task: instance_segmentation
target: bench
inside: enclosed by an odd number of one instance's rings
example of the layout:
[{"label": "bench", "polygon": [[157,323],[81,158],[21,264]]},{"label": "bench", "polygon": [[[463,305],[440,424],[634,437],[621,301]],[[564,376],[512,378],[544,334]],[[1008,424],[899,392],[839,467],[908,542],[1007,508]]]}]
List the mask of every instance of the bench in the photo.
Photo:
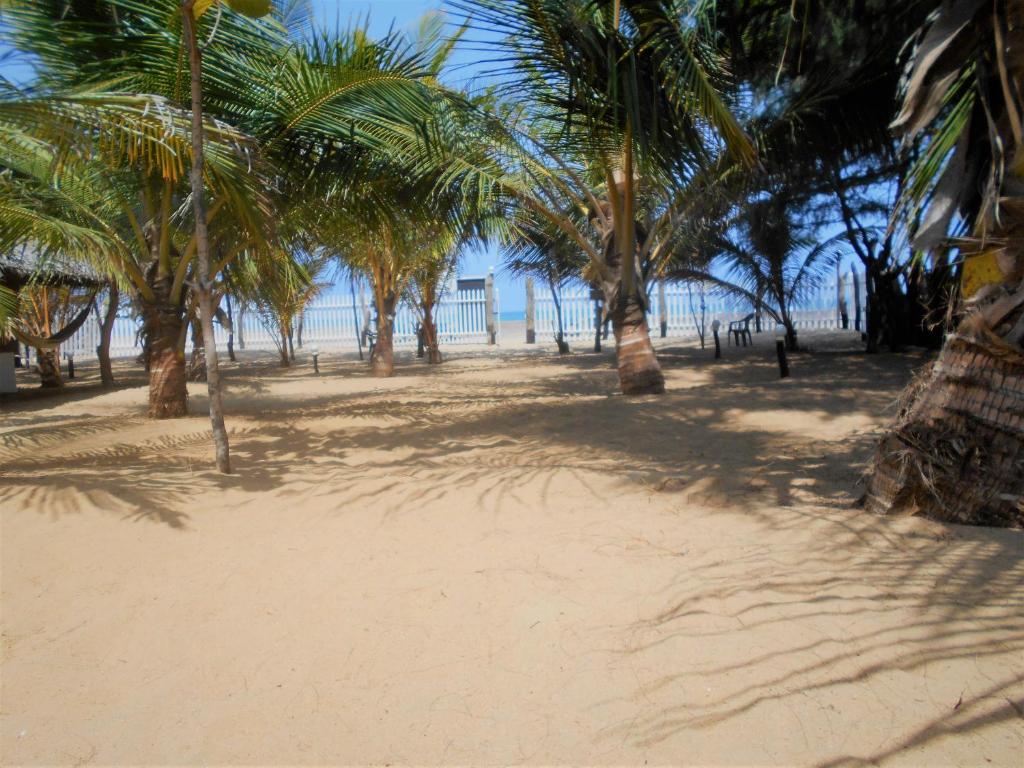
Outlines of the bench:
[{"label": "bench", "polygon": [[748,340],[751,346],[753,342],[750,327],[750,323],[756,316],[752,313],[743,318],[729,323],[727,336],[731,345],[734,338],[736,346],[740,346],[741,340],[744,347],[748,345]]}]

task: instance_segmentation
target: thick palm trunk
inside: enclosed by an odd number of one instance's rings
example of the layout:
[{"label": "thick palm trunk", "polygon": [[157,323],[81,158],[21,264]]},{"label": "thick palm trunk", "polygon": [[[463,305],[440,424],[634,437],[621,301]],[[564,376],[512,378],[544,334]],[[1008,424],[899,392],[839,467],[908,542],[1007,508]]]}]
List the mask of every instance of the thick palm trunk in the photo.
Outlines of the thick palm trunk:
[{"label": "thick palm trunk", "polygon": [[665,392],[665,381],[653,347],[643,306],[636,297],[610,300],[608,305],[612,307],[611,318],[616,344],[617,362],[621,391],[627,395],[661,394]]},{"label": "thick palm trunk", "polygon": [[394,369],[393,334],[393,307],[385,307],[378,317],[377,329],[378,333],[371,361],[373,375],[377,377],[389,377],[393,375]]},{"label": "thick palm trunk", "polygon": [[[167,303],[145,307],[146,333],[149,349],[149,415],[153,418],[174,418],[187,415],[186,362],[184,352],[180,343],[185,322],[181,308]],[[165,294],[168,286],[163,284]]]},{"label": "thick palm trunk", "polygon": [[37,365],[40,377],[41,388],[51,388],[55,389],[63,387],[63,380],[59,364],[59,353],[57,349],[36,349]]},{"label": "thick palm trunk", "polygon": [[116,283],[110,282],[107,309],[101,328],[100,343],[97,348],[97,353],[101,376],[102,386],[113,386],[115,382],[113,374],[110,353],[111,339],[119,305],[119,293]]},{"label": "thick palm trunk", "polygon": [[961,327],[958,333],[949,336],[937,360],[909,387],[895,427],[880,441],[864,501],[868,510],[877,513],[914,513],[953,523],[1024,527],[1024,352],[1019,345],[1007,345],[987,328]]}]

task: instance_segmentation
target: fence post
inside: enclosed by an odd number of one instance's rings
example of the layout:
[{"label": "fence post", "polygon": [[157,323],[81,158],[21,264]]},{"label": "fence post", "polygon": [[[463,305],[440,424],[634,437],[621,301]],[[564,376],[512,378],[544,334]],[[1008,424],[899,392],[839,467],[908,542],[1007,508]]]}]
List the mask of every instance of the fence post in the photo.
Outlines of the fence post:
[{"label": "fence post", "polygon": [[528,277],[526,281],[526,344],[534,344],[536,339],[535,328],[535,305],[534,284],[533,279]]},{"label": "fence post", "polygon": [[659,315],[660,331],[660,337],[663,338],[667,337],[667,330],[668,326],[667,315],[666,295],[665,290],[664,280],[662,277],[658,282]]},{"label": "fence post", "polygon": [[488,345],[494,345],[496,342],[496,337],[494,319],[494,301],[493,266],[489,271],[485,279],[485,314]]}]

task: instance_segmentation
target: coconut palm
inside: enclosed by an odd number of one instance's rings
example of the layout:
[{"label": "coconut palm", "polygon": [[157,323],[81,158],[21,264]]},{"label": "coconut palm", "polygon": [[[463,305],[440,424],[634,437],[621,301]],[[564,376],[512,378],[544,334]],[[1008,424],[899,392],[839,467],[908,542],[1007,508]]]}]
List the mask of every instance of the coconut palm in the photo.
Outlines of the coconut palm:
[{"label": "coconut palm", "polygon": [[[40,75],[33,95],[15,94],[6,104],[10,130],[20,133],[0,160],[13,170],[1,229],[12,243],[39,236],[53,236],[50,246],[99,262],[131,284],[145,316],[150,358],[150,413],[161,418],[186,412],[183,342],[187,291],[196,288],[207,339],[212,336],[211,280],[234,259],[273,240],[271,208],[294,189],[291,182],[316,173],[350,169],[415,133],[424,115],[428,55],[390,38],[373,42],[361,31],[294,42],[297,32],[221,9],[195,17],[193,12],[210,10],[210,2],[185,3],[187,14],[176,0],[32,3],[11,1],[6,5],[13,41],[38,58]],[[102,153],[78,152],[67,143],[93,141],[98,124],[106,137],[110,116],[122,122],[131,107],[144,144],[126,123],[111,140],[98,142]],[[53,130],[29,108],[41,100],[46,108],[79,106]],[[227,470],[227,446],[213,381],[211,395],[219,465]],[[191,90],[180,63],[187,51],[196,66],[199,39],[204,40],[202,67],[194,66]],[[45,198],[49,232],[40,231],[38,199]],[[293,2],[281,17],[287,22],[304,16]],[[28,168],[18,155],[27,143],[36,162]],[[191,184],[186,183],[185,163],[192,164]],[[203,95],[213,117],[203,118]],[[70,156],[74,163],[52,163]]]},{"label": "coconut palm", "polygon": [[[962,264],[963,313],[954,330],[948,334],[937,360],[907,390],[897,422],[879,445],[866,495],[867,508],[881,512],[913,511],[953,522],[1024,526],[1024,425],[1021,414],[1024,391],[1024,203],[1020,190],[1024,181],[1021,90],[1024,85],[1024,63],[1019,54],[1024,42],[1017,3],[947,0],[920,37],[907,75],[903,108],[892,125],[909,141],[924,138],[924,149],[913,168],[901,207],[924,210],[920,247],[957,248]],[[961,220],[968,229],[964,237],[949,239]]]},{"label": "coconut palm", "polygon": [[323,278],[332,265],[332,258],[324,254],[309,255],[296,248],[264,258],[246,258],[235,263],[230,270],[231,285],[241,300],[256,311],[262,324],[273,338],[279,353],[281,367],[289,367],[295,358],[294,350],[296,326],[303,312],[311,302],[329,286]]},{"label": "coconut palm", "polygon": [[[638,261],[650,247],[650,233],[638,237],[637,216],[643,178],[655,175],[684,178],[711,161],[716,153],[711,136],[717,135],[728,151],[745,163],[753,159],[752,147],[720,93],[724,84],[708,21],[711,3],[676,0],[451,0],[450,5],[468,15],[473,28],[502,38],[497,61],[508,83],[510,97],[536,105],[536,111],[555,128],[547,145],[557,153],[582,160],[591,176],[585,196],[602,248],[585,248],[604,288],[616,338],[622,392],[637,394],[663,392],[664,380],[651,343],[646,322],[646,302]],[[579,202],[562,199],[557,208],[565,211]],[[538,201],[537,210],[549,206]]]},{"label": "coconut palm", "polygon": [[700,239],[699,248],[687,249],[688,242],[681,238],[672,262],[667,264],[663,274],[672,279],[695,280],[715,286],[718,290],[747,300],[757,312],[765,311],[778,323],[785,327],[787,349],[797,350],[797,332],[793,319],[793,309],[818,288],[847,248],[845,233],[821,240],[815,229],[798,220],[791,191],[780,188],[758,198],[743,201],[731,217],[723,217],[710,226],[685,234]]}]

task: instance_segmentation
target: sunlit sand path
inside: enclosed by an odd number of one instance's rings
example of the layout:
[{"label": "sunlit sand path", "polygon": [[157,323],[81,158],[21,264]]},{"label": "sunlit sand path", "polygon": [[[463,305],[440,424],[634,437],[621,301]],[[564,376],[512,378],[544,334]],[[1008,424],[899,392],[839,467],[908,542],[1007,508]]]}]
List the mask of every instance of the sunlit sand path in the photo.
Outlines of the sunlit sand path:
[{"label": "sunlit sand path", "polygon": [[1024,550],[1019,532],[946,527],[916,519],[876,519],[855,508],[858,475],[919,355],[867,356],[839,350],[835,339],[807,335],[817,354],[794,356],[792,380],[780,382],[767,344],[729,352],[720,364],[692,345],[662,348],[670,393],[658,399],[623,399],[609,357],[580,354],[559,358],[523,349],[473,353],[434,369],[400,358],[397,378],[375,381],[354,361],[326,359],[319,379],[305,365],[282,374],[267,357],[229,369],[226,400],[237,474],[213,474],[201,388],[193,389],[192,419],[148,422],[139,387],[6,405],[0,421],[0,533],[2,537],[2,750],[4,763],[699,764],[844,765],[1019,765],[1024,745]]}]

